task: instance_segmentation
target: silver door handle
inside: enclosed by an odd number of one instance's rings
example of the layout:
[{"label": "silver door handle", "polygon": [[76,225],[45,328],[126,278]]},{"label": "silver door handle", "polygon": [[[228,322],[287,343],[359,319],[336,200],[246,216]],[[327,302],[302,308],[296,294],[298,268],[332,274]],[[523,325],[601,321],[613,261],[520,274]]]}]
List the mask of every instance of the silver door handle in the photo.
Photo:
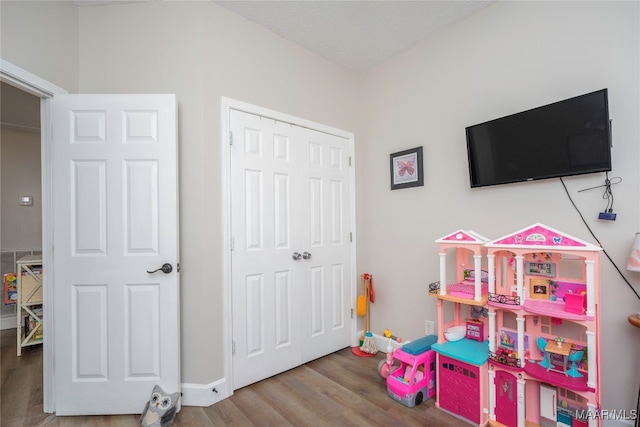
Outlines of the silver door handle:
[{"label": "silver door handle", "polygon": [[298,260],[303,256],[298,252],[294,252],[292,256],[293,260]]},{"label": "silver door handle", "polygon": [[306,259],[310,259],[312,255],[311,253],[305,251],[304,253],[303,251],[302,258],[306,260]]},{"label": "silver door handle", "polygon": [[155,270],[152,271],[148,271],[147,269],[147,273],[151,274],[156,272],[161,271],[166,274],[170,273],[173,269],[172,265],[168,263],[165,263],[159,268]]}]

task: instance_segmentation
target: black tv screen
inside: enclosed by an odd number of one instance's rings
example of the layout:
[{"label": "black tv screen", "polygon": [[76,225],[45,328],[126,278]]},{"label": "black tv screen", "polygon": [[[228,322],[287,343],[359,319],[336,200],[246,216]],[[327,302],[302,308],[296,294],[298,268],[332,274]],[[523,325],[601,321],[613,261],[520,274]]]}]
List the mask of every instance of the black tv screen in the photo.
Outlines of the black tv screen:
[{"label": "black tv screen", "polygon": [[476,125],[466,127],[467,147],[471,188],[486,186],[607,171],[611,171],[611,138],[607,88]]}]

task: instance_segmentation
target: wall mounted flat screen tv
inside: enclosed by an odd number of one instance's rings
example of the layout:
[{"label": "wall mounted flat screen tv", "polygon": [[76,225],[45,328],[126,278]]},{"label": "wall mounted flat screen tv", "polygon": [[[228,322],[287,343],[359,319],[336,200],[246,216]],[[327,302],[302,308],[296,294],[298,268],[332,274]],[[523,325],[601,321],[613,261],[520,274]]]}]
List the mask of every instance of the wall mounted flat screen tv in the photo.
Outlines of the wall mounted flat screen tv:
[{"label": "wall mounted flat screen tv", "polygon": [[607,88],[597,91],[475,125],[466,128],[466,133],[470,183],[472,188],[486,186],[607,171],[611,171],[611,138]]}]

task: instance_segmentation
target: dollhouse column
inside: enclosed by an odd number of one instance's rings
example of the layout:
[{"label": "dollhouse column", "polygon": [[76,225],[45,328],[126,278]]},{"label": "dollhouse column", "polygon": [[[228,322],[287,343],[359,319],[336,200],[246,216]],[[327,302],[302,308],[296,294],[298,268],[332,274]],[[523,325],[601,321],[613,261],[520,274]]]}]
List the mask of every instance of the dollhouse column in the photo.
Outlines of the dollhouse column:
[{"label": "dollhouse column", "polygon": [[524,258],[520,255],[515,257],[516,261],[516,277],[517,293],[522,305],[524,303],[523,280],[523,262]]},{"label": "dollhouse column", "polygon": [[494,386],[495,382],[495,372],[492,365],[488,371],[489,393],[489,419],[495,421],[496,419],[495,413],[496,399],[496,387]]},{"label": "dollhouse column", "polygon": [[588,423],[589,427],[598,427],[599,417],[594,414],[597,414],[598,412],[597,408],[595,404],[591,402],[587,402],[587,412],[590,414]]},{"label": "dollhouse column", "polygon": [[439,265],[440,271],[440,290],[439,294],[442,295],[446,295],[446,287],[447,283],[446,272],[446,253],[445,253],[440,252],[439,255],[440,267]]},{"label": "dollhouse column", "polygon": [[439,327],[437,328],[438,330],[437,337],[438,335],[438,343],[442,343],[445,342],[444,333],[445,328],[444,327],[444,300],[440,299],[437,299],[437,311],[438,323]]},{"label": "dollhouse column", "polygon": [[487,255],[488,263],[488,291],[491,293],[495,293],[495,255],[491,254]]},{"label": "dollhouse column", "polygon": [[475,280],[474,284],[475,294],[474,301],[479,302],[482,300],[481,295],[481,263],[482,255],[474,255],[474,262]]},{"label": "dollhouse column", "polygon": [[525,318],[521,317],[516,317],[517,325],[517,335],[518,353],[518,357],[520,361],[520,366],[524,368],[525,358],[524,335]]},{"label": "dollhouse column", "polygon": [[597,350],[595,333],[592,331],[586,331],[587,340],[588,366],[588,375],[587,386],[595,389],[597,382],[596,356]]},{"label": "dollhouse column", "polygon": [[[495,334],[496,330],[495,321],[496,314],[493,310],[488,312],[488,316],[489,326],[488,324],[489,332],[489,349],[492,353],[496,351],[496,343]],[[494,383],[489,383],[492,384]]]},{"label": "dollhouse column", "polygon": [[526,427],[526,418],[525,399],[526,401],[525,391],[526,381],[520,378],[517,381],[517,427]]},{"label": "dollhouse column", "polygon": [[587,305],[586,316],[595,316],[595,262],[592,260],[585,260],[586,270],[586,286],[587,290],[586,295],[587,301]]}]

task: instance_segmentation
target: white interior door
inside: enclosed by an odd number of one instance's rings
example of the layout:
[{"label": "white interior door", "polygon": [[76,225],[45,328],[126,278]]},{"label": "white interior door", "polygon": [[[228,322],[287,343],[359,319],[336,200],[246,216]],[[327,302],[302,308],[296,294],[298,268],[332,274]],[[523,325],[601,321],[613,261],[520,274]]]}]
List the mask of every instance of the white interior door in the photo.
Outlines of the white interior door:
[{"label": "white interior door", "polygon": [[[53,99],[53,135],[52,152],[54,249],[53,266],[55,339],[55,407],[58,415],[141,413],[155,383],[168,392],[179,392],[180,378],[178,239],[176,99],[174,95],[56,95]],[[172,265],[172,271],[149,273],[166,263]]]},{"label": "white interior door", "polygon": [[230,127],[233,137],[231,152],[231,194],[233,337],[233,386],[237,389],[350,345],[351,336],[351,284],[353,278],[350,241],[351,202],[349,161],[350,149],[346,139],[237,110],[230,110]]}]

